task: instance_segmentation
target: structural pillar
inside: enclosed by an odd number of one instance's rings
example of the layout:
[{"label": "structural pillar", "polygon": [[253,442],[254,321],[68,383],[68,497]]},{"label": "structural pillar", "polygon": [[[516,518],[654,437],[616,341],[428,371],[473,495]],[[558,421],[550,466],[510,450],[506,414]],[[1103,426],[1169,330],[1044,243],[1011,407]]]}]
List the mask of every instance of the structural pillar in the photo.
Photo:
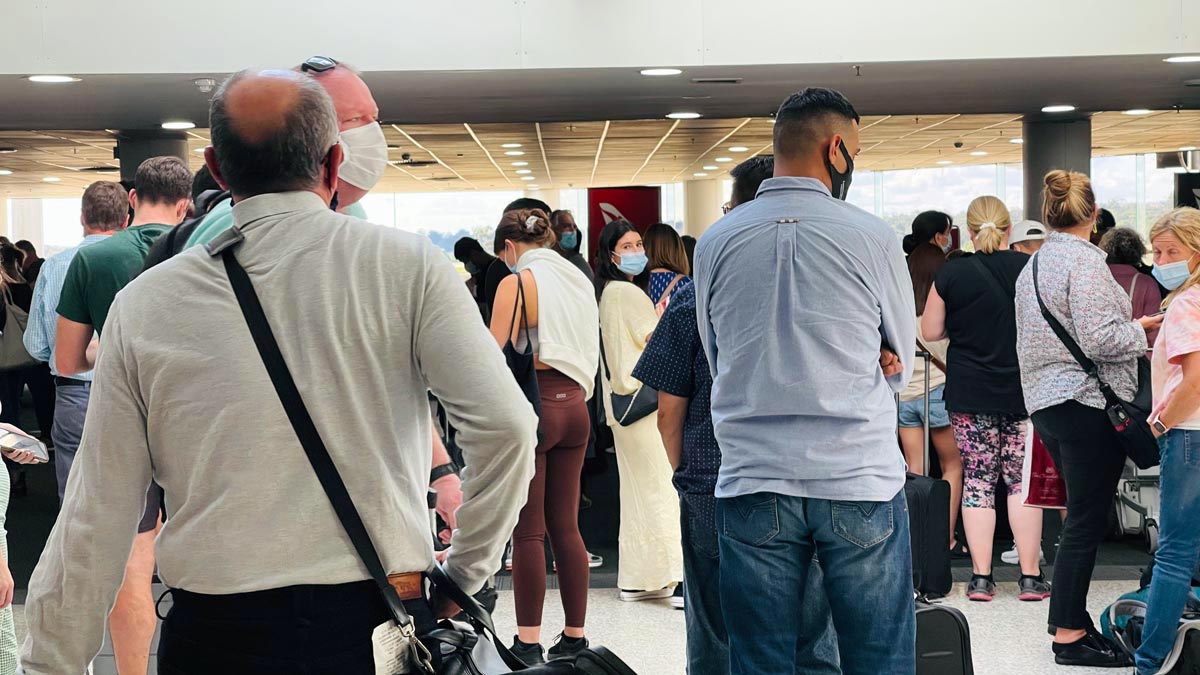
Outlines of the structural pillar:
[{"label": "structural pillar", "polygon": [[721,218],[723,214],[721,208],[728,196],[723,193],[721,180],[709,179],[705,180],[692,180],[684,183],[685,198],[684,221],[684,234],[699,238],[711,225]]},{"label": "structural pillar", "polygon": [[119,161],[121,180],[132,182],[139,165],[148,158],[162,156],[177,156],[190,166],[186,133],[180,132],[153,130],[145,131],[123,131],[118,134],[117,139],[116,157]]},{"label": "structural pillar", "polygon": [[1040,221],[1043,201],[1042,196],[1045,175],[1052,170],[1061,169],[1090,173],[1091,151],[1091,126],[1090,117],[1061,118],[1029,117],[1023,123],[1023,138],[1024,210],[1026,218]]},{"label": "structural pillar", "polygon": [[38,198],[11,199],[11,221],[7,225],[7,235],[13,243],[22,240],[28,240],[39,249],[43,248],[44,240],[44,221],[43,200]]}]

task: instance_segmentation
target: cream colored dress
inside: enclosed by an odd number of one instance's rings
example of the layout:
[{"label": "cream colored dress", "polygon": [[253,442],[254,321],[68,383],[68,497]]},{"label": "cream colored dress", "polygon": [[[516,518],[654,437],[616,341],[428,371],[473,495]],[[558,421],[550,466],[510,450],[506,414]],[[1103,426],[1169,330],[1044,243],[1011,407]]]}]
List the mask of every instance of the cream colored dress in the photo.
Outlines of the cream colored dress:
[{"label": "cream colored dress", "polygon": [[614,435],[620,482],[620,519],[618,586],[625,590],[656,590],[682,581],[682,557],[679,504],[672,482],[672,473],[658,429],[655,415],[650,415],[627,427],[618,426],[613,417],[609,392],[632,395],[640,384],[631,374],[657,324],[657,315],[648,296],[632,283],[610,282],[601,295],[600,318],[604,351],[612,379],[602,378],[605,410]]}]

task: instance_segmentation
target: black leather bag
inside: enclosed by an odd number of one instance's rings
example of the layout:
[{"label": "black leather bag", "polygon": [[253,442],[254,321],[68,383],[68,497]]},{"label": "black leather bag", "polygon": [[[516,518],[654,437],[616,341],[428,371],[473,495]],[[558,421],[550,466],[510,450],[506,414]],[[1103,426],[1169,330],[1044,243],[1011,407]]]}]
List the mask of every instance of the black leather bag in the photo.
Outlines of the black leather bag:
[{"label": "black leather bag", "polygon": [[[539,418],[541,417],[540,394],[536,371],[532,341],[529,337],[529,330],[525,298],[520,274],[517,274],[518,293],[507,340],[502,350],[508,367],[525,396],[533,407]],[[518,350],[512,340],[512,330],[516,327],[518,304],[520,308],[521,322],[519,330],[524,330],[526,338],[526,347],[524,351]]]},{"label": "black leather bag", "polygon": [[1137,356],[1138,388],[1132,401],[1122,400],[1100,377],[1097,365],[1083,353],[1082,349],[1043,302],[1038,283],[1038,255],[1034,254],[1032,261],[1032,268],[1035,293],[1042,315],[1055,333],[1083,370],[1090,376],[1095,377],[1106,402],[1106,412],[1110,422],[1117,433],[1128,457],[1141,469],[1148,469],[1160,464],[1160,450],[1151,430],[1148,421],[1152,407],[1151,367],[1145,356]]},{"label": "black leather bag", "polygon": [[[613,415],[619,425],[627,427],[656,412],[658,407],[658,390],[640,383],[637,391],[632,394],[619,394],[610,390],[610,399]],[[605,375],[611,386],[612,378],[606,359],[603,343],[603,336],[601,335],[600,345],[601,357]]]}]

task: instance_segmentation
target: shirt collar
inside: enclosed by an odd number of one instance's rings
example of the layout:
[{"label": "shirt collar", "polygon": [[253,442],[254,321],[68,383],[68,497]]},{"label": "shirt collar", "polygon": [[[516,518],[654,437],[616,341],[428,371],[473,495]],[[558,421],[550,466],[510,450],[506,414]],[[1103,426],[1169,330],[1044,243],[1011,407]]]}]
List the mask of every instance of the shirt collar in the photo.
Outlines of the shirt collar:
[{"label": "shirt collar", "polygon": [[1081,246],[1090,253],[1102,258],[1107,259],[1107,253],[1089,241],[1076,236],[1057,231],[1051,231],[1046,238],[1047,243],[1057,243],[1072,246]]},{"label": "shirt collar", "polygon": [[81,242],[86,243],[93,243],[107,238],[115,233],[111,232],[110,233],[100,234],[94,234],[86,235]]},{"label": "shirt collar", "polygon": [[830,189],[822,182],[814,178],[789,176],[771,178],[763,181],[756,196],[761,197],[768,193],[792,190],[803,190],[819,192],[832,197]]},{"label": "shirt collar", "polygon": [[308,191],[297,191],[262,194],[238,201],[232,208],[235,225],[239,228],[266,217],[299,211],[312,210],[328,210],[328,205],[315,193]]}]

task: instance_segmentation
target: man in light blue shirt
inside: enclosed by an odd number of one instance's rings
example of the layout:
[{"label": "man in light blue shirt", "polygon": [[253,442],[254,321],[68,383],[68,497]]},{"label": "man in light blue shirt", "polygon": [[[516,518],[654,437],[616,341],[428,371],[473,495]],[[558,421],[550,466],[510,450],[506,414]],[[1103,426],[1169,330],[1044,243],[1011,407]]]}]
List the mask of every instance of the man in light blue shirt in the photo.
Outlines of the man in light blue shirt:
[{"label": "man in light blue shirt", "polygon": [[775,177],[762,183],[757,199],[732,211],[701,238],[696,253],[697,320],[704,351],[713,375],[712,416],[723,459],[717,487],[721,563],[721,598],[730,635],[731,674],[793,675],[800,605],[813,552],[821,559],[845,673],[904,675],[915,670],[915,626],[908,516],[903,490],[905,467],[897,444],[894,394],[904,388],[915,354],[915,303],[900,243],[888,224],[844,201],[859,148],[858,113],[838,91],[808,88],[785,101],[775,117]]},{"label": "man in light blue shirt", "polygon": [[56,384],[56,403],[51,437],[55,447],[55,466],[60,504],[64,495],[67,478],[80,442],[89,399],[92,376],[91,371],[66,377],[59,376],[54,359],[58,315],[56,311],[68,269],[79,250],[105,239],[126,226],[128,222],[129,202],[126,190],[117,182],[99,181],[87,187],[82,199],[81,222],[85,236],[80,244],[46,260],[36,283],[27,325],[23,339],[26,350],[36,359],[48,363]]}]

